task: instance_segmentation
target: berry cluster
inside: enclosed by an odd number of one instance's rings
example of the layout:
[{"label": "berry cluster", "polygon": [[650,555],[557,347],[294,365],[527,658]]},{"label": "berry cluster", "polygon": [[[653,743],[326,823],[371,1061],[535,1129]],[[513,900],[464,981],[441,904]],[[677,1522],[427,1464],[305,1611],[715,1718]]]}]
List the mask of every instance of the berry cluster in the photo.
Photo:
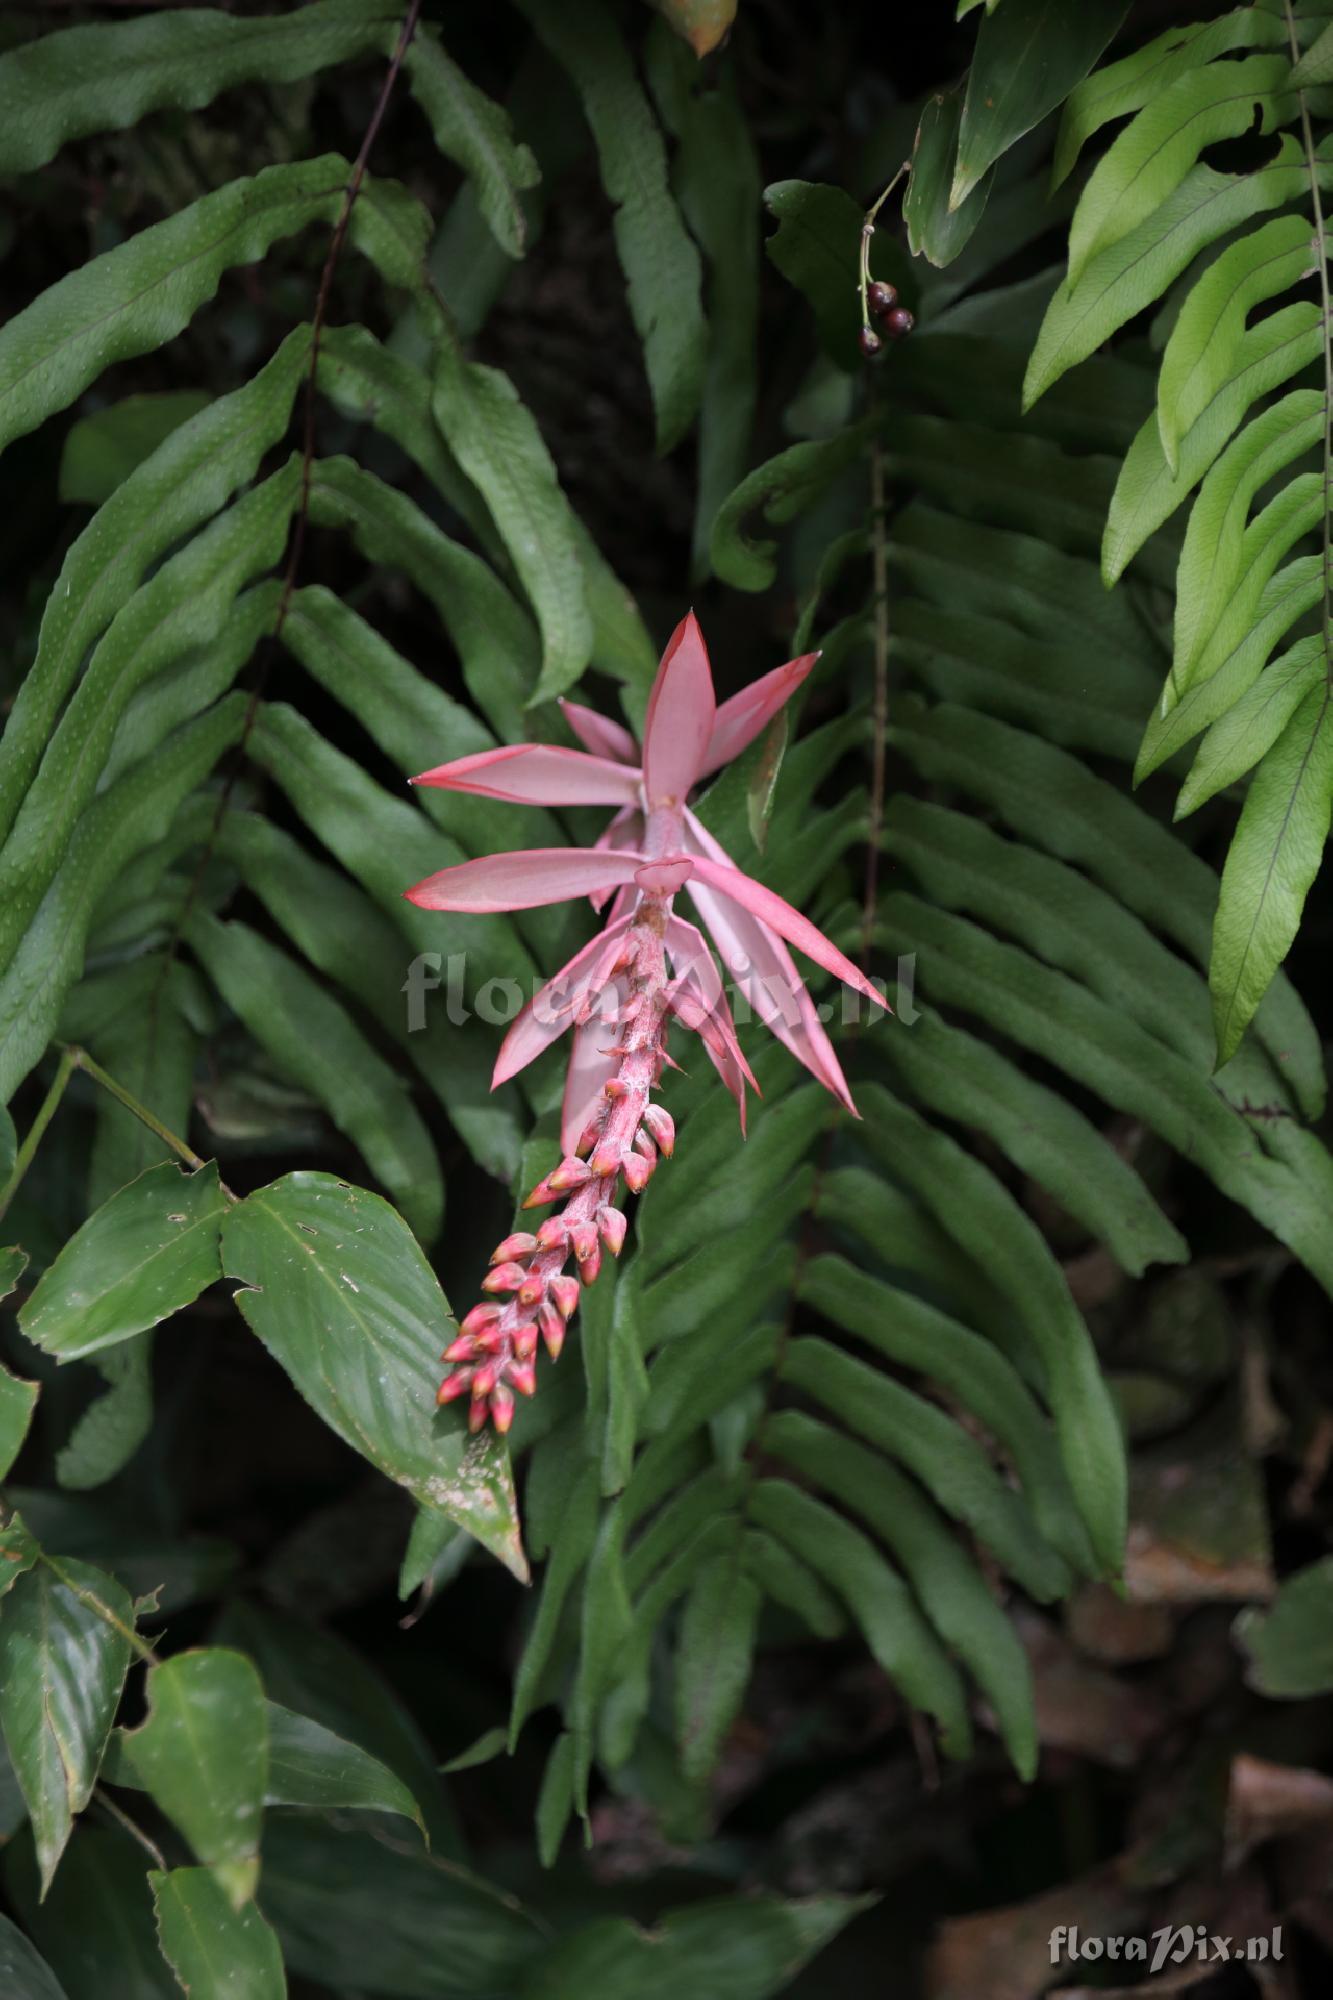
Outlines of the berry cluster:
[{"label": "berry cluster", "polygon": [[892,284],[882,281],[874,281],[867,287],[866,298],[869,311],[880,324],[883,333],[877,331],[867,322],[860,331],[859,342],[863,356],[870,361],[882,358],[887,340],[896,341],[912,331],[915,323],[913,313],[898,303],[898,292]]}]

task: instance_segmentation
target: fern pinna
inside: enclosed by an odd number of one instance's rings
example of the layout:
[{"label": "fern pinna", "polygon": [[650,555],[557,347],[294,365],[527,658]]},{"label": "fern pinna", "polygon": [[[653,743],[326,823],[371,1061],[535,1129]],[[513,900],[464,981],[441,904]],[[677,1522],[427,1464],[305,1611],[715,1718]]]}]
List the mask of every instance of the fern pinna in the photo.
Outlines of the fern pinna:
[{"label": "fern pinna", "polygon": [[[179,1650],[139,1560],[78,1496],[141,1475],[161,1430],[153,1357],[214,1309],[249,1328],[331,1433],[401,1491],[401,1595],[434,1604],[474,1557],[506,1567],[505,1714],[457,1762],[532,1757],[541,1860],[605,1799],[646,1805],[670,1840],[704,1840],[757,1656],[772,1646],[872,1657],[896,1707],[959,1759],[989,1730],[1025,1778],[1040,1754],[1025,1614],[1122,1574],[1139,1412],[1132,1281],[1199,1254],[1200,1182],[1256,1257],[1294,1261],[1333,1294],[1323,1058],[1314,1023],[1282,970],[1329,824],[1327,8],[1258,0],[1136,45],[1122,0],[988,4],[967,78],[852,145],[845,188],[763,176],[736,8],[514,0],[503,50],[449,4],[320,0],[264,15],[185,7],[41,32],[0,54],[0,173],[20,183],[67,157],[151,193],[0,330],[0,449],[58,446],[67,523],[18,659],[0,755],[0,1091],[5,1247],[0,1278],[17,1311],[0,1380],[0,1469],[48,1461],[60,1493],[7,1489],[0,1588],[0,1724],[32,1835],[29,1913],[82,1867],[97,1787],[147,1795],[162,1844],[148,1951],[197,1983],[202,1939],[220,1935],[266,2000],[291,1971],[331,1990],[560,1996],[606,1980],[704,1980],[718,1935],[744,1939],[760,2000],[856,1911],[853,1899],[728,1898],[644,1932],[586,1924],[552,1947],[536,1912],[471,1872],[434,1747],[339,1650],[236,1589],[202,1647]],[[621,545],[539,368],[506,373],[505,295],[573,188],[600,201],[645,445],[629,477],[663,476],[670,556],[628,592],[607,552]],[[476,1967],[422,1951],[392,1975],[332,1918],[381,1894],[480,1939]],[[1180,777],[1179,813],[1245,793],[1224,871],[1132,778]],[[165,1609],[218,1595],[234,1576],[187,1548]],[[357,113],[345,152],[290,143],[335,96]],[[363,1830],[373,1813],[426,1829],[444,1865]],[[121,1701],[133,1663],[146,1669],[146,1719],[127,1727]]]}]

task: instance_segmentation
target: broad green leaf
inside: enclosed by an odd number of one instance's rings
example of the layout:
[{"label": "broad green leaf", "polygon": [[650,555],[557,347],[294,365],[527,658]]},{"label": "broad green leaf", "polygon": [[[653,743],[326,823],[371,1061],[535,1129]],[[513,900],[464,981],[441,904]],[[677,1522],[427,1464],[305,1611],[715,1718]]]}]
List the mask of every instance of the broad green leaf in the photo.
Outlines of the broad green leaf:
[{"label": "broad green leaf", "polygon": [[813,1570],[785,1550],[767,1533],[749,1528],[745,1537],[745,1559],[747,1570],[758,1582],[766,1598],[784,1606],[802,1620],[816,1637],[827,1640],[841,1637],[846,1630],[846,1620],[841,1609]]},{"label": "broad green leaf", "polygon": [[[958,1423],[881,1371],[814,1336],[803,1336],[792,1348],[783,1365],[783,1377],[877,1447],[908,1467],[929,1489],[941,1507],[965,1524],[996,1556],[1003,1567],[1040,1601],[1051,1601],[1068,1587],[1068,1566],[1040,1532],[1027,1499],[1001,1481],[980,1446]],[[826,1303],[818,1275],[802,1292],[845,1326],[848,1318],[838,1293]]]},{"label": "broad green leaf", "polygon": [[[1023,392],[1024,409],[1030,408],[1061,375],[1093,353],[1138,312],[1155,302],[1201,251],[1256,215],[1298,199],[1308,190],[1307,170],[1300,145],[1287,133],[1271,163],[1241,176],[1222,175],[1204,164],[1194,166],[1160,206],[1126,236],[1097,253],[1074,286],[1056,288],[1029,361]],[[1321,160],[1320,183],[1324,186],[1330,177],[1329,163]]]},{"label": "broad green leaf", "polygon": [[1178,449],[1182,436],[1210,409],[1222,388],[1233,379],[1244,341],[1247,315],[1256,304],[1294,289],[1316,262],[1311,222],[1299,214],[1274,219],[1231,246],[1209,266],[1190,291],[1163,353],[1157,392],[1157,423],[1167,464],[1173,476],[1179,469]]},{"label": "broad green leaf", "polygon": [[[1327,1231],[1319,1219],[1324,1193],[1310,1162],[1295,1172],[1274,1144],[1271,1151],[1237,1102],[1209,1081],[1204,1063],[1179,1056],[1097,995],[1031,956],[921,902],[894,896],[887,903],[889,948],[904,949],[906,940],[932,955],[932,988],[941,1004],[971,1011],[1043,1058],[1058,1047],[1061,1067],[1101,1097],[1163,1135],[1180,1154],[1195,1160],[1224,1192],[1245,1206],[1302,1259],[1322,1284],[1333,1289],[1333,1267]],[[1266,1064],[1249,1075],[1259,1088],[1276,1094],[1283,1110],[1280,1074]],[[1075,1434],[1071,1428],[1063,1439],[1070,1478],[1087,1477],[1089,1470],[1070,1460]],[[1244,1071],[1231,1088],[1245,1090]]]},{"label": "broad green leaf", "polygon": [[[311,1718],[269,1700],[265,1705],[268,1751],[262,1803],[324,1811],[363,1810],[398,1815],[413,1821],[426,1833],[421,1811],[406,1784],[375,1756]],[[132,1731],[121,1730],[113,1737],[104,1772],[110,1782],[143,1789],[147,1782],[135,1758]],[[228,1653],[228,1660],[243,1656]]]},{"label": "broad green leaf", "polygon": [[535,963],[506,918],[425,911],[407,901],[402,891],[416,879],[466,858],[457,844],[433,829],[423,813],[407,799],[396,798],[369,776],[361,763],[329,744],[296,709],[282,703],[263,706],[248,741],[250,754],[287,795],[302,820],[394,921],[414,951],[462,957],[468,993],[492,975],[517,981],[521,995],[531,994]]},{"label": "broad green leaf", "polygon": [[320,219],[332,223],[339,212],[350,168],[341,156],[330,154],[314,160],[272,166],[252,178],[238,178],[78,268],[49,287],[0,332],[0,448],[70,404],[107,366],[159,348],[187,325],[198,308],[214,295],[226,269],[256,261],[274,242]]},{"label": "broad green leaf", "polygon": [[544,1868],[551,1868],[556,1861],[565,1830],[573,1813],[575,1740],[570,1732],[560,1734],[547,1759],[535,1811],[535,1829],[539,1860]]},{"label": "broad green leaf", "polygon": [[480,208],[498,242],[511,258],[521,256],[525,247],[525,221],[519,196],[541,178],[530,148],[514,141],[507,113],[473,84],[452,60],[431,30],[424,27],[413,36],[404,65],[410,88],[430,120],[437,147],[472,176]]},{"label": "broad green leaf", "polygon": [[161,1949],[186,1995],[215,1995],[218,2000],[286,2000],[287,1985],[278,1938],[252,1901],[236,1910],[212,1872],[206,1868],[179,1868],[166,1872],[150,1869],[148,1879],[153,1891]]},{"label": "broad green leaf", "polygon": [[936,1718],[943,1746],[949,1756],[967,1756],[971,1746],[971,1726],[962,1681],[900,1578],[858,1529],[810,1495],[767,1477],[753,1486],[749,1510],[752,1520],[788,1546],[840,1596],[859,1625],[878,1664],[915,1707]]},{"label": "broad green leaf", "polygon": [[467,360],[448,338],[437,349],[432,406],[437,424],[460,464],[486,500],[542,631],[542,666],[529,701],[553,699],[574,684],[588,662],[593,643],[576,519],[558,480],[557,471],[535,421],[507,377],[497,370]]},{"label": "broad green leaf", "polygon": [[[487,1092],[488,1055],[493,1057],[493,1031],[482,1022],[450,1022],[448,1038],[415,1025],[404,996],[402,939],[392,922],[345,874],[320,862],[300,842],[263,816],[231,809],[223,823],[216,851],[237,866],[245,883],[303,955],[340,990],[355,998],[404,1049],[432,1088],[477,1162],[507,1186],[514,1176],[522,1146],[516,1091]],[[440,1003],[448,1005],[447,980],[442,973]]]},{"label": "broad green leaf", "polygon": [[539,1692],[557,1635],[566,1598],[590,1557],[597,1533],[599,1488],[596,1464],[577,1464],[575,1483],[567,1495],[551,1540],[551,1551],[533,1621],[514,1678],[509,1737],[511,1752],[523,1725],[539,1698]]},{"label": "broad green leaf", "polygon": [[1125,1528],[1126,1474],[1119,1426],[1085,1325],[1069,1293],[1067,1281],[1036,1227],[983,1164],[873,1084],[859,1093],[869,1149],[889,1171],[891,1161],[901,1157],[909,1169],[902,1176],[959,1246],[978,1259],[1005,1295],[1042,1359],[1065,1469],[1098,1558],[1108,1572],[1120,1568]]},{"label": "broad green leaf", "polygon": [[876,1454],[801,1412],[781,1411],[770,1417],[764,1432],[765,1446],[805,1478],[862,1517],[876,1531],[903,1566],[923,1606],[944,1639],[974,1675],[995,1710],[1008,1749],[1022,1778],[1032,1778],[1038,1750],[1030,1669],[1022,1646],[975,1564],[915,1487]]},{"label": "broad green leaf", "polygon": [[697,488],[691,566],[696,579],[707,573],[712,522],[723,499],[743,473],[748,460],[757,396],[757,348],[760,276],[761,176],[757,142],[729,71],[717,79],[717,88],[687,97],[678,126],[673,181],[683,213],[708,262],[709,339],[699,424]]},{"label": "broad green leaf", "polygon": [[[27,1435],[39,1392],[39,1384],[16,1377],[6,1368],[0,1366],[0,1480],[7,1477]],[[26,1261],[22,1252],[0,1251],[0,1274],[6,1257],[21,1259],[14,1271],[15,1283]]]},{"label": "broad green leaf", "polygon": [[318,2],[272,16],[242,18],[212,9],[165,11],[136,20],[80,26],[45,35],[7,52],[0,62],[0,173],[13,176],[43,166],[61,147],[91,133],[129,129],[154,110],[198,110],[230,86],[256,79],[271,84],[297,81],[392,41],[401,17],[393,7],[340,0]]},{"label": "broad green leaf", "polygon": [[71,546],[47,601],[34,662],[22,681],[0,742],[0,834],[8,832],[85,652],[135,590],[142,576],[172,545],[188,536],[250,479],[264,454],[286,428],[296,387],[309,359],[310,328],[296,326],[267,364],[243,388],[220,398],[177,430],[116,491]]},{"label": "broad green leaf", "polygon": [[1303,88],[1333,83],[1333,24],[1323,30],[1292,69],[1290,80],[1293,85]]},{"label": "broad green leaf", "polygon": [[1163,713],[1160,699],[1146,727],[1135,768],[1135,783],[1141,781],[1227,712],[1248,693],[1263,672],[1271,654],[1292,626],[1320,601],[1322,593],[1322,558],[1313,555],[1288,562],[1268,581],[1252,614],[1253,622],[1227,658],[1205,680],[1193,682],[1177,702]]},{"label": "broad green leaf", "polygon": [[1219,1064],[1229,1060],[1296,934],[1305,897],[1322,861],[1333,806],[1333,722],[1329,715],[1330,691],[1321,681],[1305,696],[1252,781],[1224,867],[1214,930],[1213,958],[1210,971]]},{"label": "broad green leaf", "polygon": [[0,1727],[31,1816],[44,1889],[50,1884],[76,1815],[88,1804],[129,1665],[134,1615],[129,1597],[117,1582],[97,1569],[64,1556],[57,1562],[44,1557],[15,1581],[0,1613]]},{"label": "broad green leaf", "polygon": [[55,1469],[58,1483],[68,1490],[83,1490],[101,1485],[121,1471],[137,1451],[151,1429],[153,1417],[152,1372],[152,1335],[146,1332],[100,1352],[95,1364],[108,1387],[83,1411],[57,1455]]},{"label": "broad green leaf", "polygon": [[869,1901],[828,1896],[785,1902],[768,1896],[703,1901],[664,1915],[647,1930],[624,1918],[601,1918],[565,1935],[549,1947],[519,1990],[519,2000],[566,2000],[573,1994],[615,1993],[616,2000],[674,2000],[687,1991],[694,2000],[769,2000],[787,1990],[793,1978]]},{"label": "broad green leaf", "polygon": [[425,1832],[421,1810],[406,1785],[375,1757],[306,1716],[268,1702],[269,1759],[265,1798],[267,1803],[321,1809],[354,1809],[401,1815],[415,1822]]},{"label": "broad green leaf", "polygon": [[1285,54],[1272,53],[1201,66],[1179,77],[1150,102],[1112,144],[1091,175],[1079,199],[1070,228],[1069,285],[1075,288],[1092,259],[1127,237],[1158,210],[1177,189],[1206,147],[1250,131],[1258,110],[1265,135],[1290,114],[1295,102],[1285,88],[1290,65]]},{"label": "broad green leaf", "polygon": [[62,502],[98,506],[184,422],[206,408],[212,400],[207,391],[186,389],[134,395],[76,422],[67,434],[61,454],[59,496]]},{"label": "broad green leaf", "polygon": [[28,1841],[9,1841],[4,1855],[6,1887],[39,1949],[61,1979],[69,2000],[106,2000],[109,1971],[114,1974],[118,2000],[180,2000],[180,1991],[160,1952],[143,1850],[123,1833],[83,1825],[75,1832],[48,1893],[43,1900],[35,1857]]},{"label": "broad green leaf", "polygon": [[[216,1640],[252,1656],[270,1694],[270,1726],[274,1704],[319,1724],[335,1738],[362,1751],[399,1780],[424,1817],[432,1851],[446,1859],[462,1859],[464,1842],[437,1773],[438,1759],[392,1687],[359,1652],[332,1632],[260,1606],[254,1599],[231,1598],[216,1633]],[[269,1783],[275,1782],[271,1758]]]},{"label": "broad green leaf", "polygon": [[220,1220],[227,1204],[213,1163],[190,1173],[167,1161],[143,1174],[89,1218],[46,1272],[20,1314],[20,1325],[31,1340],[62,1360],[78,1359],[131,1337],[191,1303],[221,1272],[218,1249]]},{"label": "broad green leaf", "polygon": [[1326,671],[1322,636],[1314,634],[1300,640],[1279,659],[1268,666],[1256,682],[1208,729],[1176,803],[1175,818],[1184,817],[1224,788],[1237,782],[1261,760],[1278,740],[1293,714]]},{"label": "broad green leaf", "polygon": [[1333,1558],[1326,1557],[1293,1574],[1282,1584],[1272,1604],[1267,1609],[1252,1608],[1241,1612],[1234,1626],[1235,1635],[1249,1659],[1247,1678],[1268,1699],[1303,1699],[1326,1694],[1333,1686]]},{"label": "broad green leaf", "polygon": [[970,67],[958,141],[958,154],[949,201],[950,209],[957,210],[996,160],[1061,102],[1094,65],[1127,13],[1126,0],[1085,0],[1073,10],[1058,0],[1009,0],[983,21]]},{"label": "broad green leaf", "polygon": [[541,667],[541,645],[531,617],[483,560],[448,537],[409,499],[348,458],[319,459],[312,469],[311,515],[318,524],[347,529],[368,560],[405,572],[429,600],[458,651],[468,691],[500,740],[521,740],[526,731],[525,701]]},{"label": "broad green leaf", "polygon": [[37,1541],[18,1512],[13,1512],[0,1531],[0,1596],[7,1594],[17,1580],[31,1570],[41,1552]]},{"label": "broad green leaf", "polygon": [[1315,475],[1300,475],[1285,482],[1253,520],[1249,519],[1252,501],[1276,475],[1317,446],[1323,421],[1323,397],[1315,390],[1293,390],[1247,424],[1208,473],[1191,515],[1177,571],[1172,670],[1162,703],[1167,707],[1194,682],[1209,679],[1252,625],[1266,583],[1294,541],[1320,518]]},{"label": "broad green leaf", "polygon": [[[864,214],[845,190],[827,184],[790,180],[772,184],[764,189],[764,205],[779,225],[764,245],[771,261],[813,307],[820,339],[827,353],[845,369],[859,371],[863,364],[857,340],[859,325],[859,251]],[[880,228],[870,244],[871,276],[892,281],[906,304],[914,306],[919,298],[919,280],[910,260],[892,236]]]},{"label": "broad green leaf", "polygon": [[703,1782],[711,1774],[728,1732],[739,1713],[749,1677],[762,1593],[741,1565],[742,1550],[738,1539],[730,1551],[716,1556],[697,1573],[684,1606],[676,1657],[676,1727],[683,1771],[688,1781]]},{"label": "broad green leaf", "polygon": [[1318,359],[1320,348],[1319,308],[1310,300],[1281,308],[1245,331],[1234,352],[1233,371],[1216,389],[1209,403],[1180,439],[1176,473],[1167,465],[1158,415],[1150,415],[1139,430],[1125,458],[1110,502],[1102,550],[1102,572],[1107,585],[1116,582],[1139,549],[1185,500],[1214,463],[1253,404]]},{"label": "broad green leaf", "polygon": [[311,974],[257,932],[236,921],[226,923],[199,909],[188,921],[186,936],[220,993],[286,1075],[304,1087],[324,1106],[335,1125],[349,1138],[424,1240],[434,1241],[443,1223],[444,1190],[435,1148],[398,1072],[379,1054],[341,1004]]},{"label": "broad green leaf", "polygon": [[508,1457],[491,1432],[470,1440],[452,1412],[434,1415],[440,1353],[455,1331],[437,1281],[400,1216],[381,1198],[324,1174],[298,1171],[251,1195],[228,1213],[223,1230],[223,1271],[243,1284],[236,1300],[248,1321],[326,1423],[422,1504],[439,1508],[527,1581]]},{"label": "broad green leaf", "polygon": [[281,1940],[291,1972],[322,1985],[351,1987],[408,2000],[512,2000],[527,1966],[545,1946],[545,1935],[515,1899],[456,1864],[442,1865],[423,1854],[417,1844],[390,1847],[366,1835],[335,1830],[315,1819],[283,1814],[266,1827],[264,1849],[264,1907]]},{"label": "broad green leaf", "polygon": [[868,441],[879,429],[878,419],[866,419],[824,440],[791,446],[745,477],[719,509],[712,531],[711,558],[716,576],[737,588],[755,591],[767,588],[775,578],[777,542],[752,538],[743,531],[747,515],[761,508],[765,519],[773,523],[789,522],[814,504],[833,481],[862,462]]},{"label": "broad green leaf", "polygon": [[[960,787],[968,796],[985,801],[1006,825],[1036,847],[1079,867],[1202,968],[1208,966],[1218,881],[1212,869],[1120,789],[1050,743],[974,712],[941,703],[922,721],[904,717],[896,737],[924,776]],[[1312,1023],[1291,987],[1280,976],[1256,1021],[1256,1032],[1300,1108],[1312,1119],[1322,1114],[1326,1091],[1322,1054]]]},{"label": "broad green leaf", "polygon": [[252,1898],[259,1875],[259,1837],[268,1768],[267,1716],[262,1684],[252,1662],[236,1651],[212,1647],[179,1654],[152,1668],[147,1679],[147,1720],[124,1736],[125,1755],[160,1808],[186,1838],[199,1860],[210,1870],[235,1910]]},{"label": "broad green leaf", "polygon": [[984,175],[960,204],[951,209],[949,199],[953,178],[962,101],[957,91],[928,97],[916,133],[910,178],[902,206],[912,255],[923,255],[939,268],[953,261],[975,233],[985,211],[990,182]]},{"label": "broad green leaf", "polygon": [[639,82],[620,25],[601,0],[583,0],[578,8],[555,8],[520,0],[521,11],[576,85],[594,139],[606,194],[614,206],[613,231],[627,287],[629,307],[641,342],[656,416],[658,450],[666,453],[682,441],[697,411],[703,382],[707,332],[700,303],[701,270],[698,253],[670,193],[663,137]]},{"label": "broad green leaf", "polygon": [[279,560],[300,488],[300,462],[294,456],[281,471],[250,492],[166,563],[114,618],[56,728],[0,857],[0,890],[5,914],[0,926],[0,956],[13,948],[66,853],[80,815],[94,797],[119,718],[134,691],[189,646],[214,640],[242,586]]},{"label": "broad green leaf", "polygon": [[0,1913],[0,1979],[10,2000],[69,2000],[67,1993],[51,1970],[24,1935],[8,1917]]},{"label": "broad green leaf", "polygon": [[[840,1258],[823,1253],[809,1262],[801,1278],[801,1296],[897,1367],[913,1370],[937,1382],[1000,1443],[1021,1482],[1023,1495],[1049,1541],[1079,1567],[1086,1567],[1090,1557],[1083,1537],[1068,1527],[1070,1493],[1059,1465],[1047,1419],[1008,1358],[985,1339],[923,1299],[887,1285]],[[909,1432],[902,1456],[927,1484],[956,1482],[953,1489],[960,1504],[976,1475],[975,1460],[950,1431],[937,1426],[934,1412],[925,1422],[936,1430],[940,1453],[937,1474]],[[903,1417],[912,1407],[900,1382],[890,1380],[884,1397],[874,1388],[863,1419],[849,1421],[882,1447],[891,1451]],[[1047,1591],[1059,1582],[1055,1565],[1033,1561],[1024,1511],[1001,1504],[992,1510],[997,1531],[1004,1527],[1021,1559],[1036,1570],[1034,1582]],[[981,1475],[980,1492],[984,1495],[990,1483]],[[940,1491],[941,1505],[952,1504]]]},{"label": "broad green leaf", "polygon": [[1240,5],[1215,20],[1174,27],[1117,62],[1101,66],[1071,91],[1063,109],[1052,173],[1054,186],[1066,178],[1085,142],[1108,123],[1137,110],[1184,75],[1216,57],[1244,48],[1286,46],[1286,26],[1279,14],[1258,6]]}]

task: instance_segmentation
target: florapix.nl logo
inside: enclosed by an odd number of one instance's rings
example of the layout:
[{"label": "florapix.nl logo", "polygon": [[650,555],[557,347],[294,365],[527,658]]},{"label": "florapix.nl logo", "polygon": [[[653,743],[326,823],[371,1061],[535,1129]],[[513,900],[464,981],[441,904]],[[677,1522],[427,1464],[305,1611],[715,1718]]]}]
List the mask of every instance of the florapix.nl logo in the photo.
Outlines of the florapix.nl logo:
[{"label": "florapix.nl logo", "polygon": [[1281,1925],[1264,1935],[1245,1938],[1210,1933],[1203,1923],[1191,1925],[1164,1926],[1145,1937],[1083,1936],[1077,1926],[1056,1926],[1049,1935],[1050,1961],[1053,1965],[1100,1961],[1143,1962],[1153,1975],[1168,1967],[1192,1961],[1202,1964],[1281,1962],[1283,1955]]}]

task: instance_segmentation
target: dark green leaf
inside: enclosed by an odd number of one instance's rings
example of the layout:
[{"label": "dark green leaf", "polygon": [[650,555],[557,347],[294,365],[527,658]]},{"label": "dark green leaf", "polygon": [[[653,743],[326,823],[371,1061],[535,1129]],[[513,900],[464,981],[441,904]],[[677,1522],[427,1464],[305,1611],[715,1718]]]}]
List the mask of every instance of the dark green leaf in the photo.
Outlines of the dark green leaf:
[{"label": "dark green leaf", "polygon": [[20,1313],[20,1325],[31,1340],[62,1360],[78,1359],[131,1337],[191,1303],[221,1272],[218,1244],[221,1219],[227,1205],[213,1162],[191,1173],[168,1161],[147,1171],[90,1217],[47,1271]]},{"label": "dark green leaf", "polygon": [[1090,70],[1128,12],[1127,0],[1086,0],[1072,9],[1059,0],[1007,0],[983,21],[969,74],[949,206],[958,209],[994,161],[1060,103]]},{"label": "dark green leaf", "polygon": [[1295,1573],[1284,1582],[1270,1608],[1244,1610],[1236,1620],[1235,1634],[1249,1657],[1248,1679],[1269,1699],[1302,1699],[1327,1694],[1333,1687],[1333,1557],[1326,1557]]},{"label": "dark green leaf", "polygon": [[253,1896],[259,1873],[259,1833],[268,1772],[267,1716],[262,1684],[252,1662],[235,1651],[212,1647],[176,1655],[151,1670],[147,1682],[148,1718],[124,1737],[125,1754],[157,1804],[181,1831],[237,1910]]},{"label": "dark green leaf", "polygon": [[928,98],[917,130],[909,183],[902,207],[912,255],[924,255],[939,268],[950,264],[973,236],[985,212],[990,180],[984,176],[956,208],[949,205],[962,103],[957,92]]},{"label": "dark green leaf", "polygon": [[31,1815],[44,1888],[49,1884],[71,1831],[73,1815],[83,1810],[90,1798],[130,1660],[134,1613],[128,1595],[112,1578],[89,1566],[66,1557],[55,1563],[46,1557],[18,1578],[0,1610],[0,1727]]},{"label": "dark green leaf", "polygon": [[489,1431],[470,1441],[457,1414],[434,1413],[440,1354],[456,1330],[437,1282],[401,1217],[381,1198],[324,1174],[298,1171],[257,1192],[229,1212],[222,1237],[225,1274],[243,1282],[236,1299],[247,1319],[314,1408],[338,1434],[423,1503],[447,1513],[527,1581],[508,1457]]},{"label": "dark green leaf", "polygon": [[235,1910],[210,1869],[180,1867],[169,1872],[149,1871],[162,1950],[187,1995],[217,1994],[219,2000],[286,2000],[287,1986],[278,1939],[252,1901]]}]

